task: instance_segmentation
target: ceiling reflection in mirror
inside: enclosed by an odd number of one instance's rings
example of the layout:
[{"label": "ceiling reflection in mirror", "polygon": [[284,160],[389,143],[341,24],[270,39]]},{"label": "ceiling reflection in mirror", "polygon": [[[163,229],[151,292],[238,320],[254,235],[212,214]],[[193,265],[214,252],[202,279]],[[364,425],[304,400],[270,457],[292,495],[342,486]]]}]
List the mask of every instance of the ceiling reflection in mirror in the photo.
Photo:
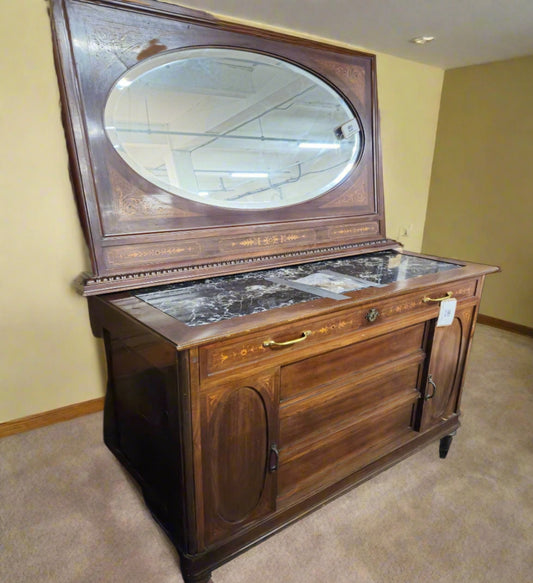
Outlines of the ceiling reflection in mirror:
[{"label": "ceiling reflection in mirror", "polygon": [[316,76],[290,63],[262,54],[233,49],[203,48],[169,51],[153,56],[128,70],[115,84],[109,95],[105,110],[105,130],[117,153],[140,175],[162,189],[193,201],[230,209],[272,209],[301,203],[325,193],[343,180],[360,158],[363,145],[362,128],[354,112],[336,91]]}]

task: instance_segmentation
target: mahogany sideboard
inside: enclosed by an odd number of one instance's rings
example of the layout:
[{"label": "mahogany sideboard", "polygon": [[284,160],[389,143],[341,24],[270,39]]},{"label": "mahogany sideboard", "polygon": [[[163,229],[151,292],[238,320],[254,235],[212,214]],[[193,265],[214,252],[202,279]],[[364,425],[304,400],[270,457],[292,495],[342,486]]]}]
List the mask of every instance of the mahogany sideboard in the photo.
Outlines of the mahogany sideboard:
[{"label": "mahogany sideboard", "polygon": [[217,20],[210,15],[154,0],[50,0],[53,40],[73,185],[93,270],[78,277],[78,288],[88,299],[93,333],[105,341],[108,376],[104,417],[104,441],[138,483],[150,510],[178,551],[185,583],[207,583],[216,567],[310,511],[434,441],[440,441],[440,455],[444,458],[459,424],[461,389],[485,276],[497,268],[407,252],[385,234],[375,59],[374,55]]},{"label": "mahogany sideboard", "polygon": [[[350,294],[349,300],[320,299],[192,328],[128,292],[89,299],[94,333],[105,339],[109,377],[105,409],[105,441],[139,483],[149,507],[180,553],[182,573],[187,582],[208,581],[212,569],[257,541],[419,449],[432,440],[441,439],[441,457],[445,457],[451,437],[459,426],[460,390],[486,269],[468,265]],[[426,301],[452,295],[459,300],[452,326],[435,327],[439,302]]]}]

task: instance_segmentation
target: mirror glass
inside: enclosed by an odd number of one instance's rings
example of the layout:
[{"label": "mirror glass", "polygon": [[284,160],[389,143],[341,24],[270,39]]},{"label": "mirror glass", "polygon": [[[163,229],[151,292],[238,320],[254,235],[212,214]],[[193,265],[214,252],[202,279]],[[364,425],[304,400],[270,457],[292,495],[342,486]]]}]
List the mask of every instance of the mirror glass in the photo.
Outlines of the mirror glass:
[{"label": "mirror glass", "polygon": [[272,209],[304,202],[324,193],[343,180],[360,158],[363,145],[362,129],[356,115],[340,95],[327,84],[307,71],[288,62],[258,53],[233,49],[204,48],[168,51],[146,59],[126,72],[113,86],[105,107],[105,130],[117,153],[138,173],[150,182],[167,191],[194,201],[230,209]]}]

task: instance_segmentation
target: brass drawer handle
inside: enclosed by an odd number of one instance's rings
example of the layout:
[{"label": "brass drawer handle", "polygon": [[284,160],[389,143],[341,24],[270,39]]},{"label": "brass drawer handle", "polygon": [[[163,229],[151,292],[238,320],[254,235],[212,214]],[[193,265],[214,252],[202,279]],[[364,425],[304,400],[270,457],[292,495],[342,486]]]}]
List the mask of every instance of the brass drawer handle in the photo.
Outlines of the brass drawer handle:
[{"label": "brass drawer handle", "polygon": [[263,342],[263,347],[284,347],[292,345],[303,341],[310,336],[311,332],[312,331],[308,330],[303,332],[301,337],[291,340],[283,342],[277,342],[273,340],[267,340]]},{"label": "brass drawer handle", "polygon": [[453,297],[453,292],[449,291],[448,291],[445,296],[444,296],[440,298],[431,298],[427,296],[422,299],[422,301],[426,303],[431,302],[440,302]]},{"label": "brass drawer handle", "polygon": [[437,387],[433,379],[431,374],[428,375],[427,383],[432,386],[432,392],[425,395],[424,400],[428,400],[433,399],[437,391]]},{"label": "brass drawer handle", "polygon": [[268,464],[268,469],[270,473],[277,471],[279,464],[279,450],[276,444],[272,444],[271,448],[270,448]]}]

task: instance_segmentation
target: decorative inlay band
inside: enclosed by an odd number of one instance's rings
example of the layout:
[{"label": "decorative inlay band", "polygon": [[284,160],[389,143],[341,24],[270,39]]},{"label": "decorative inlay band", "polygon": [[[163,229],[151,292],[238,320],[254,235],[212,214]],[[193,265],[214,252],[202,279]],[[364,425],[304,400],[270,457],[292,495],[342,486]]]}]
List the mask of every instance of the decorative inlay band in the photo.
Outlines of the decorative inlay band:
[{"label": "decorative inlay band", "polygon": [[197,256],[201,251],[200,245],[196,243],[189,243],[182,246],[160,246],[156,248],[145,249],[139,246],[133,248],[126,246],[124,248],[118,247],[109,249],[108,254],[108,259],[111,264],[120,265],[129,260],[134,259],[138,262],[150,262],[154,260],[154,257],[158,259],[163,258],[175,258],[179,257],[182,259],[191,258]]},{"label": "decorative inlay band", "polygon": [[220,250],[224,251],[229,250],[234,251],[238,249],[260,248],[267,246],[290,244],[296,241],[306,241],[310,244],[314,239],[310,230],[299,230],[287,233],[271,234],[266,235],[248,236],[241,239],[235,238],[231,240],[221,240],[219,244]]},{"label": "decorative inlay band", "polygon": [[379,229],[379,223],[366,223],[359,225],[352,225],[333,227],[329,229],[329,237],[346,237],[359,236],[362,234],[370,234],[377,233]]}]

